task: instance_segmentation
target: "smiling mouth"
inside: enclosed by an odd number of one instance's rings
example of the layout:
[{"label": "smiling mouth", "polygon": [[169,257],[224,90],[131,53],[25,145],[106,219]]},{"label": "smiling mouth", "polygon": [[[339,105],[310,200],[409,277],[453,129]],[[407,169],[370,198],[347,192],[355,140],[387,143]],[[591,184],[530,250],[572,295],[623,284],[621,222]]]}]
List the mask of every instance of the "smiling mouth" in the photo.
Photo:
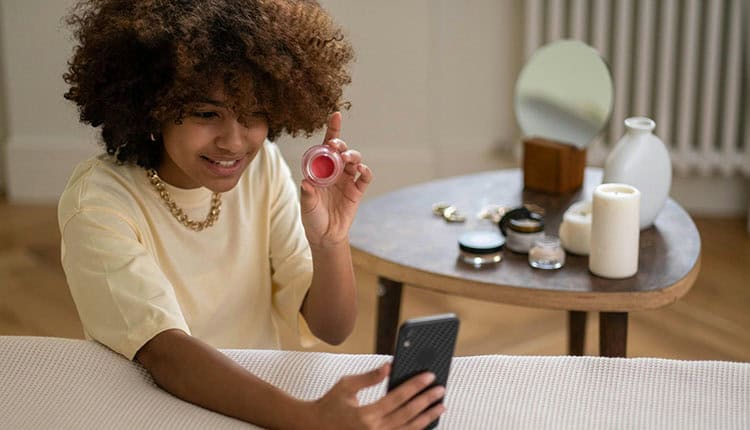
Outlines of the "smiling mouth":
[{"label": "smiling mouth", "polygon": [[231,160],[214,160],[206,156],[201,156],[201,158],[221,167],[232,167],[239,163],[240,162],[242,158]]}]

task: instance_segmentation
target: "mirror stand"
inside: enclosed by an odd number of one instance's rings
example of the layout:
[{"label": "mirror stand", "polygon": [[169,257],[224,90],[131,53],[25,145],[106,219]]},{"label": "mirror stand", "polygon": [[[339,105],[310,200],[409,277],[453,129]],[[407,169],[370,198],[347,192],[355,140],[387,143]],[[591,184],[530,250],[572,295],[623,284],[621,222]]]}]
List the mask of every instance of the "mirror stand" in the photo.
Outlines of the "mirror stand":
[{"label": "mirror stand", "polygon": [[586,149],[538,137],[524,138],[523,145],[523,162],[524,188],[530,190],[558,194],[562,194],[572,192],[580,188],[583,182],[584,169],[586,164]]},{"label": "mirror stand", "polygon": [[586,162],[586,149],[606,125],[612,112],[614,89],[611,73],[607,64],[596,49],[580,41],[563,39],[550,43],[536,50],[522,70],[516,83],[515,96],[516,117],[523,136],[523,164],[525,189],[555,194],[571,193],[581,188]]}]

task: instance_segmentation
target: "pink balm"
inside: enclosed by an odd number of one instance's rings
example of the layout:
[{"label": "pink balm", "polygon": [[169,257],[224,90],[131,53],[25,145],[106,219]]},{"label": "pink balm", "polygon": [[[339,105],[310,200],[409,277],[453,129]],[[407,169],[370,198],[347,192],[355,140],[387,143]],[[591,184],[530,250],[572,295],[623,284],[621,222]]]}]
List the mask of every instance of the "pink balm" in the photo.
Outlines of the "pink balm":
[{"label": "pink balm", "polygon": [[302,168],[303,176],[314,185],[320,187],[325,187],[334,183],[343,170],[344,164],[339,152],[326,145],[315,145],[308,149],[304,154],[302,160]]},{"label": "pink balm", "polygon": [[319,156],[313,159],[311,168],[313,173],[316,177],[322,178],[326,178],[331,176],[334,171],[334,163],[330,157],[324,156]]}]

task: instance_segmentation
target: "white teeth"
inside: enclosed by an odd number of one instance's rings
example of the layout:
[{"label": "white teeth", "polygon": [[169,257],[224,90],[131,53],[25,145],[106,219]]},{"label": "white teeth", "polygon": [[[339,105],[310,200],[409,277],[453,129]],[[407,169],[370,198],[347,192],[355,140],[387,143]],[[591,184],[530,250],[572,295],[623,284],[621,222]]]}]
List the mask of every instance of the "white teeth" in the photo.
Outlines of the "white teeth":
[{"label": "white teeth", "polygon": [[235,165],[239,162],[239,160],[219,161],[211,159],[205,156],[201,157],[217,165],[224,167],[231,167]]}]

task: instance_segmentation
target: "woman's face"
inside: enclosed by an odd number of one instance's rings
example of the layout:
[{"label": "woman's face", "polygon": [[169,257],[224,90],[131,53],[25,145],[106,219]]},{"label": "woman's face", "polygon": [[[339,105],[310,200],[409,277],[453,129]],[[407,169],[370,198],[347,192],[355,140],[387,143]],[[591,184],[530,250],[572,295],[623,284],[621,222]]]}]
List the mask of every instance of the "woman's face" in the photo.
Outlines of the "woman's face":
[{"label": "woman's face", "polygon": [[202,186],[214,192],[226,192],[235,187],[243,173],[262,146],[268,134],[268,125],[265,115],[261,113],[248,118],[245,125],[239,123],[235,114],[224,105],[225,97],[222,91],[218,90],[211,94],[207,100],[198,100],[186,114],[180,125],[170,120],[162,128],[164,151],[163,161],[158,169],[158,174],[165,182],[180,188],[194,188]]}]

